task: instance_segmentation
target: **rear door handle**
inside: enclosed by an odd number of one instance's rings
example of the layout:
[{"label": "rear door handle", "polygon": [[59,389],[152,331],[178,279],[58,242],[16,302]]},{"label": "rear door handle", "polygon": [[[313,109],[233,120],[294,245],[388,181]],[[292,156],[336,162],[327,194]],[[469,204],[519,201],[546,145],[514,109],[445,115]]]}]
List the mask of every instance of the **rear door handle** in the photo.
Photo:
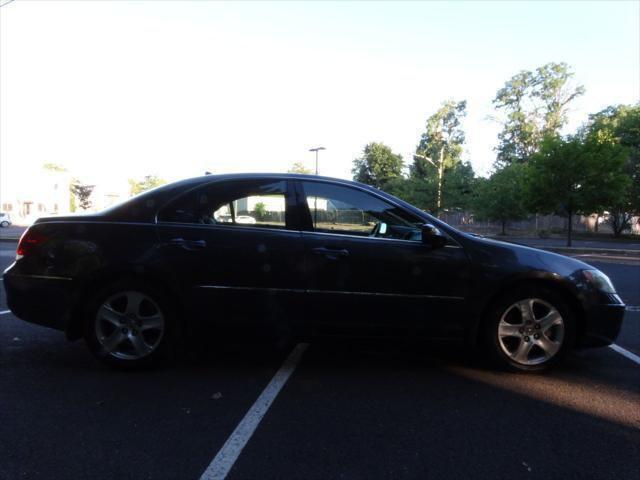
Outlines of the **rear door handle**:
[{"label": "rear door handle", "polygon": [[332,259],[336,259],[339,257],[345,257],[349,256],[349,251],[345,249],[332,249],[324,247],[317,247],[312,249],[312,253],[319,255],[323,255],[328,258]]},{"label": "rear door handle", "polygon": [[200,249],[206,247],[206,240],[187,240],[183,238],[174,238],[168,241],[170,245],[179,246],[185,249],[190,250]]}]

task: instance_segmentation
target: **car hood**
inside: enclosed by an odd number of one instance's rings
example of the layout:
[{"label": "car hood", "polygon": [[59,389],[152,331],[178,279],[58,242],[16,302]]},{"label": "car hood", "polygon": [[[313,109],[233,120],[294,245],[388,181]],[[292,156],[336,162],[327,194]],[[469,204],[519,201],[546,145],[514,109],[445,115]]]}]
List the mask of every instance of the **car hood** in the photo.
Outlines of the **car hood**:
[{"label": "car hood", "polygon": [[576,271],[595,268],[586,263],[571,257],[519,244],[512,243],[481,237],[465,235],[464,246],[472,260],[487,269],[499,269],[514,272],[532,271],[567,277],[572,276]]}]

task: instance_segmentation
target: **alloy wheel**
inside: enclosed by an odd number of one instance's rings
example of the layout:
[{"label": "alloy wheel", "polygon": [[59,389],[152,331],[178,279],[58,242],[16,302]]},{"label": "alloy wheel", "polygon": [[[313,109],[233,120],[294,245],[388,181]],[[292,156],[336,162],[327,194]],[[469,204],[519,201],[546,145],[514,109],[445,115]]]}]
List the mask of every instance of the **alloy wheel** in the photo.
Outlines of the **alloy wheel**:
[{"label": "alloy wheel", "polygon": [[137,291],[130,290],[117,293],[109,297],[98,309],[95,320],[95,331],[98,342],[107,354],[123,360],[138,360],[151,354],[159,345],[165,332],[165,317],[159,306],[147,295]]},{"label": "alloy wheel", "polygon": [[508,307],[503,314],[498,325],[498,338],[501,349],[507,356],[517,363],[528,366],[541,364],[551,359],[562,347],[565,334],[565,324],[561,314],[553,305],[539,298],[526,298],[515,303]]}]

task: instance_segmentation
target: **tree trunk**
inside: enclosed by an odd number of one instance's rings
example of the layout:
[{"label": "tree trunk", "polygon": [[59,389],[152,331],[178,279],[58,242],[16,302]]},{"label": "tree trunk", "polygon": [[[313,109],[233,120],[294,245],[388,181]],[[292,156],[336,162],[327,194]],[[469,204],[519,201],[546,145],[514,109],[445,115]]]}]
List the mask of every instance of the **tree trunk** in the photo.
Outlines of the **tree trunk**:
[{"label": "tree trunk", "polygon": [[573,228],[572,221],[572,212],[571,208],[568,208],[568,230],[567,243],[567,247],[571,247],[572,245],[572,232]]},{"label": "tree trunk", "polygon": [[501,235],[506,235],[506,229],[505,231],[506,224],[506,220],[502,219],[501,223],[502,227]]},{"label": "tree trunk", "polygon": [[440,155],[438,167],[438,177],[437,200],[437,215],[439,219],[440,217],[441,210],[442,204],[442,189],[444,169],[444,148],[440,148]]},{"label": "tree trunk", "polygon": [[610,223],[615,237],[621,237],[624,231],[631,229],[631,223],[632,215],[623,211],[619,210],[614,210],[611,214]]},{"label": "tree trunk", "polygon": [[597,233],[598,233],[599,226],[598,222],[600,217],[600,214],[598,213],[596,213],[595,223],[594,228],[594,232]]}]

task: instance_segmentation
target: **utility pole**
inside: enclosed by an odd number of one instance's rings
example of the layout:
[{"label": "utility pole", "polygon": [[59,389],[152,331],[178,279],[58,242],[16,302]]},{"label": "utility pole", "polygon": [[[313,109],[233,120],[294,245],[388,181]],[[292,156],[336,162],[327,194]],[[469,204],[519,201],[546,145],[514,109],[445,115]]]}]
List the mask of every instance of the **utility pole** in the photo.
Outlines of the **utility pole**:
[{"label": "utility pole", "polygon": [[[315,175],[318,175],[319,171],[318,170],[318,152],[321,150],[325,150],[325,147],[315,147],[308,150],[315,153]],[[317,197],[314,197],[314,218],[313,227],[316,228],[317,226]]]},{"label": "utility pole", "polygon": [[309,149],[309,151],[314,152],[315,152],[315,175],[318,175],[318,152],[322,150],[325,150],[325,147],[317,147]]}]

